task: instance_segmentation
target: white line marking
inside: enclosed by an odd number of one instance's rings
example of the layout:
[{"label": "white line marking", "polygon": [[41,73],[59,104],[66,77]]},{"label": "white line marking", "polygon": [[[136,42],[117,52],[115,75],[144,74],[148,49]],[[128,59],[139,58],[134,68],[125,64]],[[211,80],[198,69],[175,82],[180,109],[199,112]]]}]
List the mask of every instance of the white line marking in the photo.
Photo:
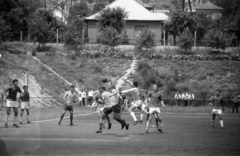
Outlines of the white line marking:
[{"label": "white line marking", "polygon": [[20,140],[35,141],[91,141],[96,142],[94,141],[98,142],[96,141],[103,142],[101,141],[112,142],[116,142],[125,141],[129,139],[131,137],[126,137],[124,138],[119,140],[103,139],[77,139],[61,138],[0,138],[2,140]]},{"label": "white line marking", "polygon": [[[59,118],[53,118],[55,119],[51,119],[36,121],[31,121],[34,123],[39,123],[52,121],[59,120]],[[74,115],[74,117],[82,116],[86,116],[98,113],[96,112],[92,112],[90,113],[82,114]],[[64,117],[64,120],[66,118],[70,118],[70,116],[66,116],[68,117]]]}]

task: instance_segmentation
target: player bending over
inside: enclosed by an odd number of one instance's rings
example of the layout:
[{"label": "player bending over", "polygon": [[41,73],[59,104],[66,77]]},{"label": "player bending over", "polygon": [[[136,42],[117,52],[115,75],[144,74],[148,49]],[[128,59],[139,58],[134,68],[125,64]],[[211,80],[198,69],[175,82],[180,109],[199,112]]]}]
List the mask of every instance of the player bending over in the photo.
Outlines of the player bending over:
[{"label": "player bending over", "polygon": [[211,96],[210,103],[209,105],[212,106],[212,128],[214,128],[214,123],[216,116],[217,115],[218,115],[220,123],[221,128],[224,128],[223,120],[222,115],[222,111],[224,110],[223,103],[223,99],[220,93],[220,90],[217,90],[216,93],[216,95],[212,97]]},{"label": "player bending over", "polygon": [[[123,80],[133,86],[133,88],[126,90],[125,90],[120,93],[124,94],[131,93],[133,98],[133,100],[131,104],[131,106],[128,111],[130,112],[130,114],[132,117],[134,121],[134,124],[132,125],[136,125],[138,122],[138,121],[136,117],[134,112],[133,111],[137,108],[141,108],[142,104],[142,101],[140,99],[140,95],[138,86],[138,82],[134,81],[133,83],[124,79]],[[149,113],[145,110],[144,110],[147,115]]]},{"label": "player bending over", "polygon": [[21,109],[20,120],[20,124],[22,124],[22,119],[24,112],[25,109],[27,116],[27,123],[30,123],[29,118],[29,116],[30,112],[29,114],[30,100],[30,96],[28,91],[28,87],[27,86],[23,86],[23,93],[22,93],[20,98],[21,100]]},{"label": "player bending over", "polygon": [[98,133],[102,133],[103,125],[103,121],[106,120],[108,121],[108,129],[111,129],[111,126],[112,124],[109,117],[109,113],[110,115],[112,111],[112,104],[111,97],[110,97],[112,94],[110,92],[106,91],[105,87],[103,86],[99,88],[99,92],[101,96],[102,97],[98,99],[98,103],[105,105],[102,107],[104,107],[102,113],[102,118],[100,120],[99,126],[99,130],[95,132]]},{"label": "player bending over", "polygon": [[8,120],[10,113],[12,107],[14,111],[14,116],[13,125],[14,127],[19,128],[19,127],[16,123],[18,112],[18,106],[19,106],[17,98],[17,93],[22,93],[21,89],[18,86],[18,80],[14,79],[12,82],[12,84],[7,88],[3,90],[8,93],[6,105],[7,105],[7,112],[5,120],[5,127],[8,128]]},{"label": "player bending over", "polygon": [[63,98],[65,102],[63,108],[63,112],[58,123],[59,127],[61,124],[61,122],[67,110],[68,111],[70,112],[70,126],[71,126],[75,125],[73,123],[73,104],[77,102],[78,98],[79,99],[77,95],[79,94],[75,91],[75,86],[71,85],[70,88],[70,90],[65,93]]},{"label": "player bending over", "polygon": [[157,118],[156,119],[157,128],[159,132],[163,133],[163,132],[160,125],[161,125],[162,121],[160,114],[161,114],[160,106],[161,104],[164,108],[165,106],[162,100],[162,97],[159,90],[158,89],[157,83],[153,85],[153,90],[148,92],[147,97],[148,98],[150,98],[149,103],[149,112],[150,114],[148,120],[146,124],[146,133],[148,133],[148,129],[150,121],[151,120],[153,115],[155,114]]}]

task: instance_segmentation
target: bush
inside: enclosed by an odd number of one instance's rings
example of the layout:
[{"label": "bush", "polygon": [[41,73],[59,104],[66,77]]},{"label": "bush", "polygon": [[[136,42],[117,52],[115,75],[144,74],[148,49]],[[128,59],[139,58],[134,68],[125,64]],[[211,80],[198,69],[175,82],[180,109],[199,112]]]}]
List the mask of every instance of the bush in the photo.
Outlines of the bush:
[{"label": "bush", "polygon": [[121,38],[121,44],[124,45],[128,45],[129,44],[129,40],[126,30],[125,30],[122,35]]},{"label": "bush", "polygon": [[226,45],[226,41],[228,37],[222,30],[215,28],[217,29],[212,29],[208,30],[206,36],[205,35],[206,44],[211,47],[218,50],[216,51],[219,51],[221,49],[225,49]]},{"label": "bush", "polygon": [[190,30],[186,28],[179,36],[179,47],[185,51],[187,52],[187,51],[191,50],[194,43],[194,38],[190,31],[188,31]]},{"label": "bush", "polygon": [[114,50],[114,47],[118,45],[120,43],[121,39],[120,35],[119,34],[116,29],[115,29],[112,27],[105,27],[107,28],[102,28],[104,29],[100,32],[99,39],[100,43],[109,47],[113,49],[111,50]]},{"label": "bush", "polygon": [[146,27],[144,30],[142,30],[138,38],[137,39],[136,44],[135,46],[137,50],[142,51],[144,49],[146,49],[146,51],[150,51],[154,49],[156,45],[155,35],[152,31],[147,29]]}]

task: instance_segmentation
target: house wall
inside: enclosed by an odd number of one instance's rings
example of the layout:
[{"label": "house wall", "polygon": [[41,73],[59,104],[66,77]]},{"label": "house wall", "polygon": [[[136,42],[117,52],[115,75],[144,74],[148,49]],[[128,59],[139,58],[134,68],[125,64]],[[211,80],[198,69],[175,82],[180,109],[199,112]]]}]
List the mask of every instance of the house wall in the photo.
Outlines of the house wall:
[{"label": "house wall", "polygon": [[[135,36],[135,28],[136,26],[140,27],[142,26],[146,26],[157,36],[155,36],[158,43],[159,45],[162,38],[162,22],[148,21],[128,21],[127,20],[125,29],[126,27],[127,34],[131,44],[134,44],[137,38],[137,36]],[[97,37],[99,35],[97,25],[97,21],[88,21],[88,35],[89,43],[96,43]]]}]

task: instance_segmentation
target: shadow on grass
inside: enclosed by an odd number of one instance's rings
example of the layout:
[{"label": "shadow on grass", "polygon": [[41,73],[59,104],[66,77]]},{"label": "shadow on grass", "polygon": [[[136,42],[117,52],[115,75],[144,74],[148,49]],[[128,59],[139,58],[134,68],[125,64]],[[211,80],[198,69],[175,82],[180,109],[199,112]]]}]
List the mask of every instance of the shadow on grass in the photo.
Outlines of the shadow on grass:
[{"label": "shadow on grass", "polygon": [[0,155],[3,156],[11,156],[10,152],[9,154],[6,148],[6,145],[4,141],[3,143],[3,141],[0,137]]}]

